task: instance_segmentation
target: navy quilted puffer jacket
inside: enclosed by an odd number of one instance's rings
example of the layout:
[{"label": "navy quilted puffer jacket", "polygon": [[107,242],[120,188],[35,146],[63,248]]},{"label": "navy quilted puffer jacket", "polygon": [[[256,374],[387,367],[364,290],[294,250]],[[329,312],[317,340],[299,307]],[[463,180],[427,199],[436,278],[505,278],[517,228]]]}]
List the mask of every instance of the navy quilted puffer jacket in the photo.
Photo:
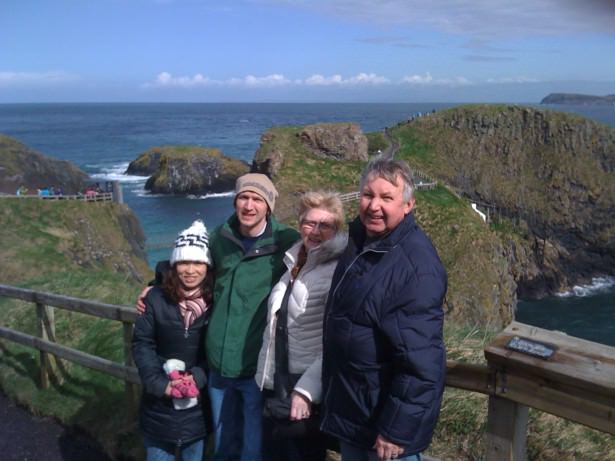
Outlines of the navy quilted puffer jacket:
[{"label": "navy quilted puffer jacket", "polygon": [[407,455],[423,451],[430,443],[439,413],[444,386],[446,361],[443,339],[443,301],[447,287],[447,276],[435,249],[428,238],[416,223],[412,214],[408,214],[390,234],[373,242],[366,241],[365,229],[358,219],[351,224],[349,243],[339,262],[333,277],[325,318],[323,370],[324,413],[321,429],[325,432],[367,450],[374,445],[377,435],[404,447]]}]

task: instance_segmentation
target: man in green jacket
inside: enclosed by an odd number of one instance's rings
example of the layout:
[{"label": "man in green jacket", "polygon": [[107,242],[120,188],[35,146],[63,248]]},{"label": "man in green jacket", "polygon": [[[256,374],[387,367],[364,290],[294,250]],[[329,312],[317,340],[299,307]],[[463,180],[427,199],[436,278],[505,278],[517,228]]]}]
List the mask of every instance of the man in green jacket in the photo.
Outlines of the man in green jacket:
[{"label": "man in green jacket", "polygon": [[[268,177],[258,173],[249,173],[237,179],[235,189],[234,214],[211,234],[210,247],[215,275],[214,302],[206,339],[206,351],[209,367],[208,387],[212,410],[215,435],[214,460],[262,461],[262,396],[254,378],[267,315],[267,299],[273,286],[285,271],[283,259],[285,253],[299,237],[296,231],[278,222],[273,216],[277,191]],[[138,302],[138,309],[142,310],[145,306]]]},{"label": "man in green jacket", "polygon": [[264,174],[250,173],[237,179],[235,191],[235,213],[213,233],[210,248],[214,262],[215,277],[214,304],[206,340],[207,357],[210,369],[208,387],[211,401],[215,433],[215,460],[240,459],[244,461],[260,461],[262,448],[262,401],[261,394],[254,380],[257,362],[267,315],[266,306],[270,290],[284,272],[283,257],[286,250],[299,238],[296,231],[277,222],[272,214],[274,209],[277,192],[272,182]]}]

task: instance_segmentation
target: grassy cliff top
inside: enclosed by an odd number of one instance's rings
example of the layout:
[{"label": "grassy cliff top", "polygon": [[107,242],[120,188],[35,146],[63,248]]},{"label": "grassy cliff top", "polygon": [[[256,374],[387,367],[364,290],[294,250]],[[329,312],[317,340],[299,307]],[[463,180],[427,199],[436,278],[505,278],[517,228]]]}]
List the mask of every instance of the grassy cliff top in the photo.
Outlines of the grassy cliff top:
[{"label": "grassy cliff top", "polygon": [[[15,283],[28,284],[45,276],[48,280],[63,279],[67,273],[94,272],[104,273],[110,271],[122,276],[130,283],[143,284],[152,274],[148,267],[143,248],[144,234],[136,217],[127,206],[109,202],[51,201],[34,199],[2,198],[0,202],[0,214],[3,224],[0,230],[3,244],[0,248],[0,259],[4,262],[0,267],[0,280],[4,283]],[[59,290],[60,294],[69,294]]]},{"label": "grassy cliff top", "polygon": [[[152,275],[141,248],[143,241],[142,231],[136,218],[126,206],[108,202],[51,201],[35,199],[1,198],[0,203],[0,261],[0,283],[112,304],[132,306],[139,292]],[[135,456],[140,445],[135,422],[130,420],[124,398],[123,383],[114,378],[65,361],[57,369],[64,380],[44,390],[38,389],[39,355],[36,350],[7,341],[0,341],[0,386],[12,399],[29,408],[36,414],[51,415],[67,426],[78,426],[94,436],[109,454]],[[123,364],[122,322],[106,320],[61,309],[55,309],[55,332],[58,343]],[[0,297],[1,326],[37,336],[36,310],[33,304]]]},{"label": "grassy cliff top", "polygon": [[[511,275],[506,271],[507,265],[500,240],[470,207],[466,201],[460,199],[446,187],[440,186],[433,190],[416,192],[417,203],[414,212],[418,221],[433,241],[449,274],[449,288],[446,300],[447,319],[461,324],[481,325],[496,329],[508,323],[512,318],[516,297],[514,282]],[[262,162],[268,159],[275,165],[276,173],[273,178],[280,195],[276,205],[276,216],[295,225],[297,220],[295,205],[298,197],[304,191],[322,188],[343,193],[357,191],[361,172],[366,163],[359,161],[340,161],[315,155],[303,146],[299,140],[300,127],[285,127],[268,130],[255,157],[255,161]],[[357,216],[357,201],[346,204],[347,221]],[[381,137],[367,136],[370,140],[375,139],[380,149],[385,146]],[[377,151],[371,144],[370,151]]]}]

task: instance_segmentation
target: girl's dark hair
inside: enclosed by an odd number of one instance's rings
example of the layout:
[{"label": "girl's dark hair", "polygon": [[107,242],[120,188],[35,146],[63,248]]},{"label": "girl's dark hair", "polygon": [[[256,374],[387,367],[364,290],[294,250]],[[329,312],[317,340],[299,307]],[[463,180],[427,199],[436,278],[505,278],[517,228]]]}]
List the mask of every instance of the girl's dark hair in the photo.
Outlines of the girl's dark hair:
[{"label": "girl's dark hair", "polygon": [[[176,304],[182,300],[182,285],[177,273],[176,265],[173,265],[164,275],[162,285],[162,289],[171,301]],[[206,276],[201,284],[201,288],[204,301],[208,306],[211,305],[213,298],[213,294],[214,276],[210,266],[208,265],[207,275]]]}]

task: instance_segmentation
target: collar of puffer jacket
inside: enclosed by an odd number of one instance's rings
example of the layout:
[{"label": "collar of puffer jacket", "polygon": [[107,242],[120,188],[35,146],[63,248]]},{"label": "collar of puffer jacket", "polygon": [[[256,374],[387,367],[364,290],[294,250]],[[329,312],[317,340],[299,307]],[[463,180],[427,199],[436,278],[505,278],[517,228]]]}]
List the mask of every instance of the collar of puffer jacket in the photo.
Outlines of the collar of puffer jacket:
[{"label": "collar of puffer jacket", "polygon": [[[308,258],[306,264],[313,265],[321,264],[337,257],[343,252],[346,247],[348,239],[348,234],[344,232],[339,232],[332,238],[327,240],[317,247],[308,251]],[[293,267],[296,261],[300,249],[303,244],[301,240],[299,240],[287,251],[283,261],[289,269]]]}]

